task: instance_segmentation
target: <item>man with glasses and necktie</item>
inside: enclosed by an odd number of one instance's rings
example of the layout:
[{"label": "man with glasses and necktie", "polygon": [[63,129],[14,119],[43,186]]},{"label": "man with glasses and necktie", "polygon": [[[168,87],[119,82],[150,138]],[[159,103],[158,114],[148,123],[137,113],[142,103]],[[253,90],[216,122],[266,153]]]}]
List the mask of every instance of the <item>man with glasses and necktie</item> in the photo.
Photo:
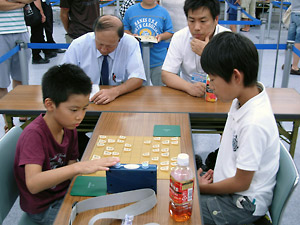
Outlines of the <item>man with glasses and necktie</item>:
[{"label": "man with glasses and necktie", "polygon": [[141,87],[146,79],[139,43],[135,38],[127,34],[124,34],[124,29],[122,21],[114,15],[103,15],[96,20],[94,26],[94,31],[86,34],[74,40],[69,47],[64,56],[62,63],[71,63],[80,66],[91,79],[94,84],[114,86],[107,89],[102,89],[94,95],[91,99],[95,104],[106,104],[114,100],[119,96],[135,90]]}]

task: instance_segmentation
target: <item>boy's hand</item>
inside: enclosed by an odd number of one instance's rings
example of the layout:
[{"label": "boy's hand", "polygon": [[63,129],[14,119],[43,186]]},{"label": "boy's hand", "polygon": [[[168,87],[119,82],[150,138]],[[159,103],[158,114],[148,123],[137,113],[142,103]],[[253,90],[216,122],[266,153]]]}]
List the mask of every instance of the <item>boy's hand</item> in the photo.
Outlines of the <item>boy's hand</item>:
[{"label": "boy's hand", "polygon": [[204,175],[200,176],[202,175],[200,175],[203,171],[201,167],[198,171],[197,176],[198,174],[198,177],[199,185],[204,184],[209,184],[213,182],[213,170],[211,170],[211,169],[207,171]]},{"label": "boy's hand", "polygon": [[104,158],[86,161],[84,161],[73,164],[77,170],[78,172],[78,174],[88,174],[103,170],[109,170],[108,166],[109,167],[115,165],[116,163],[120,161],[121,160],[117,157],[112,157],[108,158]]},{"label": "boy's hand", "polygon": [[162,41],[162,38],[160,34],[159,33],[156,37],[156,38],[158,42]]},{"label": "boy's hand", "polygon": [[189,82],[190,86],[187,90],[187,93],[191,95],[191,96],[198,97],[202,97],[205,93],[206,88],[206,84],[205,84],[201,82],[196,82],[198,83],[190,83]]}]

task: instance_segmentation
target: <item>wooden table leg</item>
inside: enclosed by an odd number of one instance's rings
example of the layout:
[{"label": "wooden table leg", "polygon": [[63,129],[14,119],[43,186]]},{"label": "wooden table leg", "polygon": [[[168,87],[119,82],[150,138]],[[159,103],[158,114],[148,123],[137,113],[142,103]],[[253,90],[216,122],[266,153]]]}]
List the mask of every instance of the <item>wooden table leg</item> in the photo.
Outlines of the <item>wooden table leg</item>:
[{"label": "wooden table leg", "polygon": [[297,141],[298,133],[300,122],[299,120],[293,122],[293,128],[291,134],[290,145],[290,147],[289,151],[292,157],[293,158],[294,158],[295,150]]},{"label": "wooden table leg", "polygon": [[298,135],[298,131],[300,124],[300,120],[296,120],[292,122],[293,124],[292,130],[290,131],[285,130],[285,129],[282,125],[280,121],[277,121],[278,128],[279,132],[281,138],[290,145],[289,150],[290,153],[293,158],[294,156],[297,140]]},{"label": "wooden table leg", "polygon": [[9,115],[5,115],[6,120],[8,125],[8,129],[10,129],[14,126],[13,123],[13,117]]}]

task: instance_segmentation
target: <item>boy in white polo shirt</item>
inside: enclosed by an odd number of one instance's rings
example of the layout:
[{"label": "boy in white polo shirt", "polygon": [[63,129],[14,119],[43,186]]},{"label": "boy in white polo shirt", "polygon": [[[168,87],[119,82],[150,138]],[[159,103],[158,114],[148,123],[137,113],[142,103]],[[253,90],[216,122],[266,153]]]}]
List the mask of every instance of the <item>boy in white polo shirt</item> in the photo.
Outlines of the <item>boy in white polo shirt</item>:
[{"label": "boy in white polo shirt", "polygon": [[198,172],[198,176],[201,195],[201,206],[205,224],[247,224],[255,221],[265,215],[272,200],[273,191],[276,181],[276,175],[279,165],[279,135],[275,120],[267,93],[263,84],[257,82],[258,62],[258,54],[255,45],[247,38],[241,35],[230,32],[224,32],[214,36],[204,49],[201,59],[202,68],[210,77],[210,86],[214,91],[219,100],[226,102],[233,100],[225,126],[214,171],[210,170],[202,176],[202,168]]}]

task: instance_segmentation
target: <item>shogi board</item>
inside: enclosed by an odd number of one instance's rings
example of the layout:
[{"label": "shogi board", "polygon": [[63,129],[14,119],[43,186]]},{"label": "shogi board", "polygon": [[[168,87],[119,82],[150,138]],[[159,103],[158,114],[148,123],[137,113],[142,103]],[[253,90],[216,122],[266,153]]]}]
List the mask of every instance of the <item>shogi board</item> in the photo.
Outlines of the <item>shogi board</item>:
[{"label": "shogi board", "polygon": [[[171,169],[177,165],[177,157],[180,152],[181,154],[180,145],[180,137],[164,137],[130,136],[115,136],[99,135],[89,160],[106,157],[119,157],[122,164],[141,164],[146,161],[150,164],[157,164],[157,179],[169,179]],[[99,176],[105,176],[105,171],[99,171],[90,175]]]}]

